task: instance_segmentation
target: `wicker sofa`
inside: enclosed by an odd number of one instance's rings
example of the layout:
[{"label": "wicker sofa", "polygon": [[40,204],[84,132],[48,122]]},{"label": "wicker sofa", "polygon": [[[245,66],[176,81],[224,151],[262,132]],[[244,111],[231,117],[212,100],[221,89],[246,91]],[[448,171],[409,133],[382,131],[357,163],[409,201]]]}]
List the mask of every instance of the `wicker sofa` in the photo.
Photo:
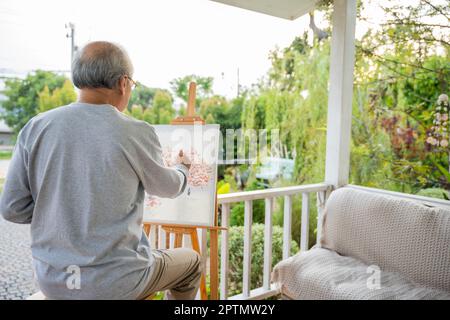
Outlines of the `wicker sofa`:
[{"label": "wicker sofa", "polygon": [[272,279],[279,287],[284,299],[450,299],[450,210],[428,206],[409,200],[344,187],[333,191],[327,202],[322,219],[322,235],[318,244],[309,250],[295,255],[278,263],[274,268]]}]

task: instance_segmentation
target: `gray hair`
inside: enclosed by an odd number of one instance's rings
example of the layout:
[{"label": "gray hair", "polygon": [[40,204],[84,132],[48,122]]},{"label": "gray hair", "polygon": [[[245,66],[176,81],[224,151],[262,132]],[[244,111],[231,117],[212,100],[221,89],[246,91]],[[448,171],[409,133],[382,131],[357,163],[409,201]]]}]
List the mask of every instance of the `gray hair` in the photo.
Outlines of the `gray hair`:
[{"label": "gray hair", "polygon": [[133,73],[133,66],[127,52],[119,45],[103,41],[99,41],[89,43],[77,52],[72,62],[72,80],[75,86],[80,89],[87,88],[107,88],[111,89],[115,87],[122,76],[127,76],[132,77]]}]

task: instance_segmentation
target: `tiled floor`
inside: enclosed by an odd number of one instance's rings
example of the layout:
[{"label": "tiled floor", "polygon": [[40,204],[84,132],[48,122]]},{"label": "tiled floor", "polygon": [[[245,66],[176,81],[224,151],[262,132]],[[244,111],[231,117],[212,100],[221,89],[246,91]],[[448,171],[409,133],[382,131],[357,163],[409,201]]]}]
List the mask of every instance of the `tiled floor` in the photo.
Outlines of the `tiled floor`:
[{"label": "tiled floor", "polygon": [[30,243],[29,225],[22,225],[10,223],[0,217],[0,300],[11,299],[24,299],[33,293],[37,291],[33,278],[33,274],[31,258]]}]

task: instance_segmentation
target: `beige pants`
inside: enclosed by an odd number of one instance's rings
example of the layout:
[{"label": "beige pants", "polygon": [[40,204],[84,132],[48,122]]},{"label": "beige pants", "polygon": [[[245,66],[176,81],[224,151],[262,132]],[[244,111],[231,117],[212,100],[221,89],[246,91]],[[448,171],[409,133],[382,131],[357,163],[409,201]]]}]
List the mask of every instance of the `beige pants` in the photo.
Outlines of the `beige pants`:
[{"label": "beige pants", "polygon": [[166,299],[173,300],[191,300],[195,299],[199,287],[202,272],[200,255],[194,250],[186,248],[175,248],[177,249],[151,250],[154,258],[153,273],[144,291],[138,299],[142,299],[155,292],[166,290]]}]

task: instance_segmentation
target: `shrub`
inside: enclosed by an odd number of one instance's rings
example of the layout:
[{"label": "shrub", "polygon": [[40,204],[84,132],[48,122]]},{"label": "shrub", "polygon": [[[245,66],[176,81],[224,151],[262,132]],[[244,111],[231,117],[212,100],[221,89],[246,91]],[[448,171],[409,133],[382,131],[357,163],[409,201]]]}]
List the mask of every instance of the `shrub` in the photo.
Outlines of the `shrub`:
[{"label": "shrub", "polygon": [[[292,197],[292,231],[291,235],[293,240],[300,241],[301,226],[302,204],[302,198],[301,194]],[[317,228],[317,214],[316,195],[311,193],[309,203],[310,207],[309,216],[309,243],[308,247],[310,248],[316,244]],[[278,197],[274,204],[273,223],[274,225],[283,226],[284,220],[284,197]]]},{"label": "shrub", "polygon": [[449,194],[447,190],[438,188],[429,188],[427,189],[423,189],[418,192],[417,195],[441,199],[449,200]]},{"label": "shrub", "polygon": [[[240,202],[232,207],[231,211],[230,222],[230,226],[243,226],[244,224],[245,205],[244,202]],[[252,213],[254,223],[264,223],[264,215],[265,207],[264,200],[252,200],[253,211],[253,215]],[[245,188],[245,191],[249,191],[265,189],[261,186],[255,181]]]},{"label": "shrub", "polygon": [[[243,262],[243,255],[244,247],[243,243],[244,235],[244,226],[233,226],[229,228],[229,268],[228,272],[229,278],[229,295],[234,295],[242,292]],[[263,281],[264,249],[264,224],[253,224],[252,229],[252,244],[251,267],[251,289],[262,287]],[[272,249],[272,267],[282,259],[283,229],[279,226],[273,226]],[[298,252],[299,248],[297,242],[293,241],[291,243],[291,254]]]}]

